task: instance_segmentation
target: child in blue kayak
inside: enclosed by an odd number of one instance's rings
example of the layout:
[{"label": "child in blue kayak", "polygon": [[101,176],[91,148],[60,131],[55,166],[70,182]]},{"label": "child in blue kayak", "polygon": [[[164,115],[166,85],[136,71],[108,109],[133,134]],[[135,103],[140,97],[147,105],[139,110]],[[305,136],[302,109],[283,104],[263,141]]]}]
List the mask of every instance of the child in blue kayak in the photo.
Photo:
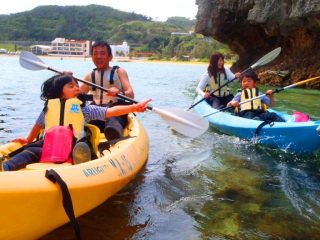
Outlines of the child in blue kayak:
[{"label": "child in blue kayak", "polygon": [[239,103],[258,96],[263,95],[257,87],[258,77],[254,71],[250,70],[245,73],[241,76],[242,91],[237,93],[235,97],[227,104],[228,108],[232,106],[236,108],[236,111],[240,117],[257,120],[263,121],[274,122],[284,122],[284,120],[274,112],[268,112],[266,108],[271,107],[274,105],[274,99],[272,90],[268,90],[266,93],[267,96],[264,96],[248,102],[244,103],[240,105]]},{"label": "child in blue kayak", "polygon": [[38,162],[40,161],[44,140],[41,140],[31,143],[39,134],[43,128],[45,132],[57,126],[72,126],[73,133],[77,143],[72,151],[77,151],[77,145],[80,146],[78,150],[81,156],[85,155],[90,160],[91,153],[89,147],[81,141],[86,135],[84,128],[87,122],[94,120],[104,120],[111,117],[126,114],[133,112],[144,112],[147,108],[150,99],[136,104],[111,107],[103,107],[92,105],[85,106],[83,102],[78,97],[81,92],[77,82],[71,75],[58,75],[52,77],[43,83],[41,90],[42,91],[41,98],[42,100],[46,101],[45,107],[39,116],[34,125],[27,138],[20,138],[13,140],[24,144],[28,144],[23,151],[17,154],[5,162],[1,164],[1,170],[6,171],[10,171],[22,169],[28,164]]}]

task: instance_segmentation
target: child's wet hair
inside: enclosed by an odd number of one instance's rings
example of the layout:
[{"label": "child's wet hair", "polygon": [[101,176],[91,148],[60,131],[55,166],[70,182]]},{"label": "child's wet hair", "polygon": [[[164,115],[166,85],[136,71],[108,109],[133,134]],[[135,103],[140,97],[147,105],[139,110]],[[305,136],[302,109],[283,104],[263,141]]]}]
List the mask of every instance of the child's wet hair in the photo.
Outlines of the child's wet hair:
[{"label": "child's wet hair", "polygon": [[243,75],[242,73],[240,80],[241,78],[241,82],[243,78],[246,77],[250,78],[254,80],[254,82],[257,82],[259,79],[258,75],[252,70],[248,70],[250,71],[246,71]]},{"label": "child's wet hair", "polygon": [[61,98],[64,85],[65,85],[73,81],[74,80],[75,81],[72,76],[68,75],[55,75],[44,82],[41,87],[41,93],[42,91],[40,98],[45,101],[49,99]]}]

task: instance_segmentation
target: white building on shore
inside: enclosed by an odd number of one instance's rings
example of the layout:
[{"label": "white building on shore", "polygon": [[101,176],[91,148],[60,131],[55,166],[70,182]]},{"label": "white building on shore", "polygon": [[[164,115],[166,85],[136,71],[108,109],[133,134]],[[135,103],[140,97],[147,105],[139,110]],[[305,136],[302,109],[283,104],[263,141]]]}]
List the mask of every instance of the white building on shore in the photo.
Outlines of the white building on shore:
[{"label": "white building on shore", "polygon": [[91,44],[89,40],[70,40],[63,38],[55,38],[51,43],[51,49],[48,53],[48,55],[65,56],[90,56],[90,52]]},{"label": "white building on shore", "polygon": [[37,55],[48,55],[48,53],[51,49],[51,46],[43,45],[32,45],[31,47],[30,45],[31,52]]},{"label": "white building on shore", "polygon": [[125,41],[121,44],[123,45],[110,45],[113,57],[128,57],[130,52],[130,45],[129,47],[126,41]]},{"label": "white building on shore", "polygon": [[[50,46],[40,45],[34,45],[30,47],[32,53],[40,55],[63,56],[82,56],[87,57],[91,55],[91,47],[94,42],[87,40],[70,40],[63,38],[56,38],[52,41]],[[110,45],[113,57],[117,58],[128,57],[130,52],[130,47],[125,40],[121,45]]]},{"label": "white building on shore", "polygon": [[7,50],[3,48],[1,48],[0,51],[0,53],[6,54],[7,52]]}]

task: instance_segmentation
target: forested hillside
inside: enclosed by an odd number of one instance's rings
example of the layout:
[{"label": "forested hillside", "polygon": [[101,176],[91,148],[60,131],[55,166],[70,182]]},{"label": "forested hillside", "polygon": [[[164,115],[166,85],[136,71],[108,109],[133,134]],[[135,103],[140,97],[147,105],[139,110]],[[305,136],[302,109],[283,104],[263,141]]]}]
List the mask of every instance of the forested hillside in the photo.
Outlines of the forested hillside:
[{"label": "forested hillside", "polygon": [[[97,40],[106,40],[112,44],[121,44],[125,39],[131,47],[131,56],[153,56],[153,58],[166,59],[188,59],[192,58],[207,59],[213,51],[220,49],[227,55],[231,54],[227,47],[214,40],[206,39],[203,36],[194,34],[179,35],[171,35],[172,32],[188,33],[193,31],[195,24],[195,20],[191,20],[183,17],[169,17],[166,22],[153,21],[150,17],[139,14],[120,11],[109,7],[97,5],[91,5],[87,6],[44,6],[38,7],[30,11],[7,15],[0,15],[0,46],[5,47],[10,51],[15,51],[24,49],[28,49],[29,45],[40,42],[49,42],[58,37],[69,39],[82,39],[94,41]],[[28,43],[21,46],[17,45],[17,41],[24,41]],[[10,47],[6,46],[15,40],[14,46]]]},{"label": "forested hillside", "polygon": [[50,41],[57,37],[64,37],[68,39],[87,39],[91,40],[106,39],[113,39],[116,41],[123,41],[124,36],[128,42],[139,44],[146,41],[145,36],[149,34],[170,34],[170,31],[190,30],[195,23],[187,19],[172,18],[169,23],[161,22],[152,22],[151,18],[139,14],[120,11],[109,7],[97,5],[90,5],[88,6],[44,6],[38,7],[30,11],[15,14],[5,15],[0,15],[0,41],[15,40],[23,40]]}]

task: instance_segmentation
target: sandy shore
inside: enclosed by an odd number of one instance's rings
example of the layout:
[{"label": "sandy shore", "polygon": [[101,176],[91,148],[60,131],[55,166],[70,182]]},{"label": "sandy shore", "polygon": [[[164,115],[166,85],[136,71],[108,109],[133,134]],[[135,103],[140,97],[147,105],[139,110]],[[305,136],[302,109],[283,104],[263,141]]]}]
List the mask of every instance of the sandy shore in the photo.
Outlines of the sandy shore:
[{"label": "sandy shore", "polygon": [[[164,64],[183,64],[202,65],[206,65],[209,63],[194,61],[176,61],[156,60],[150,60],[143,58],[132,58],[118,57],[114,57],[112,61],[113,62],[141,62],[145,63]],[[77,56],[56,56],[42,55],[38,55],[38,57],[43,58],[57,59],[64,60],[66,59],[71,60],[91,61],[91,57]],[[0,58],[14,58],[19,57],[19,55],[5,54],[0,54]]]}]

